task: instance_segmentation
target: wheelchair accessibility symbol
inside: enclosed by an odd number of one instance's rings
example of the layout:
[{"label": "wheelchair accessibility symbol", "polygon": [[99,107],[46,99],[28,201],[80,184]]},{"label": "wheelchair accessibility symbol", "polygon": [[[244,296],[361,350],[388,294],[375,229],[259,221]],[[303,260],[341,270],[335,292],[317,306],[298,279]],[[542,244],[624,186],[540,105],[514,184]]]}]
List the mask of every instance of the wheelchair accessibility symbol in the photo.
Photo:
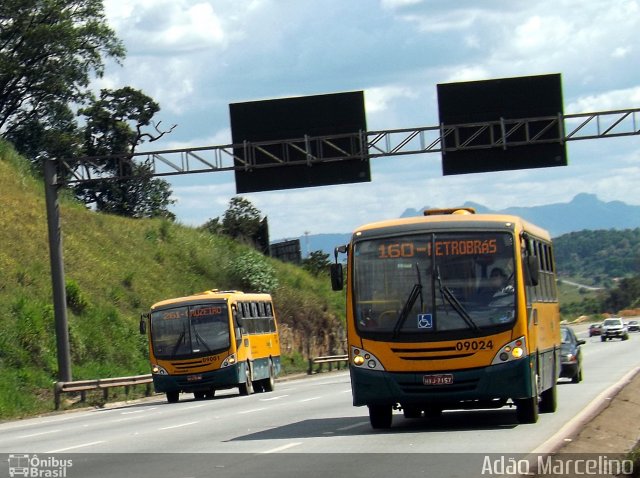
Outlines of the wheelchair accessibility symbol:
[{"label": "wheelchair accessibility symbol", "polygon": [[433,327],[433,321],[432,314],[418,314],[418,328],[421,329],[432,329]]}]

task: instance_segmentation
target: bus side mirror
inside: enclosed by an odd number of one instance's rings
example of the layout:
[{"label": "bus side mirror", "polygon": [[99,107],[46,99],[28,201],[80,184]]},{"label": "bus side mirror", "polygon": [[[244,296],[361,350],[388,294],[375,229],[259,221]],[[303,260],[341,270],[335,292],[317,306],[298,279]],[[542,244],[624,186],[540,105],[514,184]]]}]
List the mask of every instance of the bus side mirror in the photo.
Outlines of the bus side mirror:
[{"label": "bus side mirror", "polygon": [[141,335],[145,335],[146,333],[146,314],[142,314],[140,320],[139,329],[140,327],[140,333]]},{"label": "bus side mirror", "polygon": [[537,257],[533,256],[527,256],[526,264],[527,268],[526,279],[527,285],[536,286],[539,284],[539,270],[538,261]]},{"label": "bus side mirror", "polygon": [[343,289],[343,268],[341,263],[335,263],[330,265],[330,270],[332,289],[335,291],[339,291]]}]

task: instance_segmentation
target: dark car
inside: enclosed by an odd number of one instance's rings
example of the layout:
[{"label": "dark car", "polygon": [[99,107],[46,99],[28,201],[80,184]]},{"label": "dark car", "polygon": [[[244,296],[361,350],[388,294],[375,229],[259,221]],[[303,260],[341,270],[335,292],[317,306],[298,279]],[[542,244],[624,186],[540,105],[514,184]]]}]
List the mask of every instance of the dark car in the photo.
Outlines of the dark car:
[{"label": "dark car", "polygon": [[578,339],[573,330],[567,326],[561,326],[561,336],[562,340],[561,347],[561,367],[560,378],[570,378],[573,383],[578,383],[583,380],[582,357],[580,346],[585,344],[585,340]]},{"label": "dark car", "polygon": [[627,325],[627,328],[629,332],[633,331],[636,332],[640,331],[640,324],[638,321],[634,320],[630,321],[629,321]]},{"label": "dark car", "polygon": [[596,324],[591,324],[589,327],[589,337],[597,336],[601,335],[602,331],[602,324],[600,323],[594,323]]}]

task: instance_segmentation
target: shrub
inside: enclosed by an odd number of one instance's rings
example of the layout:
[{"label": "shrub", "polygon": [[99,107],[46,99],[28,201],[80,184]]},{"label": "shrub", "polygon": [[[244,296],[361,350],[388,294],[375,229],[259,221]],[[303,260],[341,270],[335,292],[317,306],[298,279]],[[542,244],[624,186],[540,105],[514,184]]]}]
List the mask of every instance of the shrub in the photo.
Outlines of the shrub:
[{"label": "shrub", "polygon": [[68,307],[76,314],[80,315],[86,310],[88,306],[88,302],[85,296],[81,291],[79,285],[75,281],[71,280],[67,280],[65,284],[66,298]]},{"label": "shrub", "polygon": [[269,293],[273,291],[278,287],[278,283],[275,270],[263,255],[256,251],[252,250],[246,250],[236,257],[230,264],[231,270],[231,274],[241,286],[244,290],[255,292],[265,292]]}]

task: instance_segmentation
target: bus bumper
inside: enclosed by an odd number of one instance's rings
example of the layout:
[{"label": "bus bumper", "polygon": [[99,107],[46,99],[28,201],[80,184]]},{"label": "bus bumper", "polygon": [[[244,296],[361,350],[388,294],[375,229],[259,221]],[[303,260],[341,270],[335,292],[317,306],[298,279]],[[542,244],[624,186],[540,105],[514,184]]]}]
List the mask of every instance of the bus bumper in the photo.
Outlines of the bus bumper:
[{"label": "bus bumper", "polygon": [[[502,364],[475,369],[451,371],[399,373],[395,372],[375,371],[351,366],[350,369],[354,406],[370,405],[390,405],[417,406],[421,405],[444,409],[471,408],[488,408],[502,406],[507,399],[527,398],[533,395],[531,382],[533,358],[527,357],[523,359]],[[429,375],[442,375],[451,374],[453,379],[450,385],[424,385],[423,377]]]},{"label": "bus bumper", "polygon": [[231,388],[237,386],[241,381],[244,382],[245,375],[244,370],[245,364],[237,364],[225,368],[213,371],[186,375],[163,375],[153,374],[153,381],[155,392],[161,393],[177,391],[182,392],[192,392]]}]

